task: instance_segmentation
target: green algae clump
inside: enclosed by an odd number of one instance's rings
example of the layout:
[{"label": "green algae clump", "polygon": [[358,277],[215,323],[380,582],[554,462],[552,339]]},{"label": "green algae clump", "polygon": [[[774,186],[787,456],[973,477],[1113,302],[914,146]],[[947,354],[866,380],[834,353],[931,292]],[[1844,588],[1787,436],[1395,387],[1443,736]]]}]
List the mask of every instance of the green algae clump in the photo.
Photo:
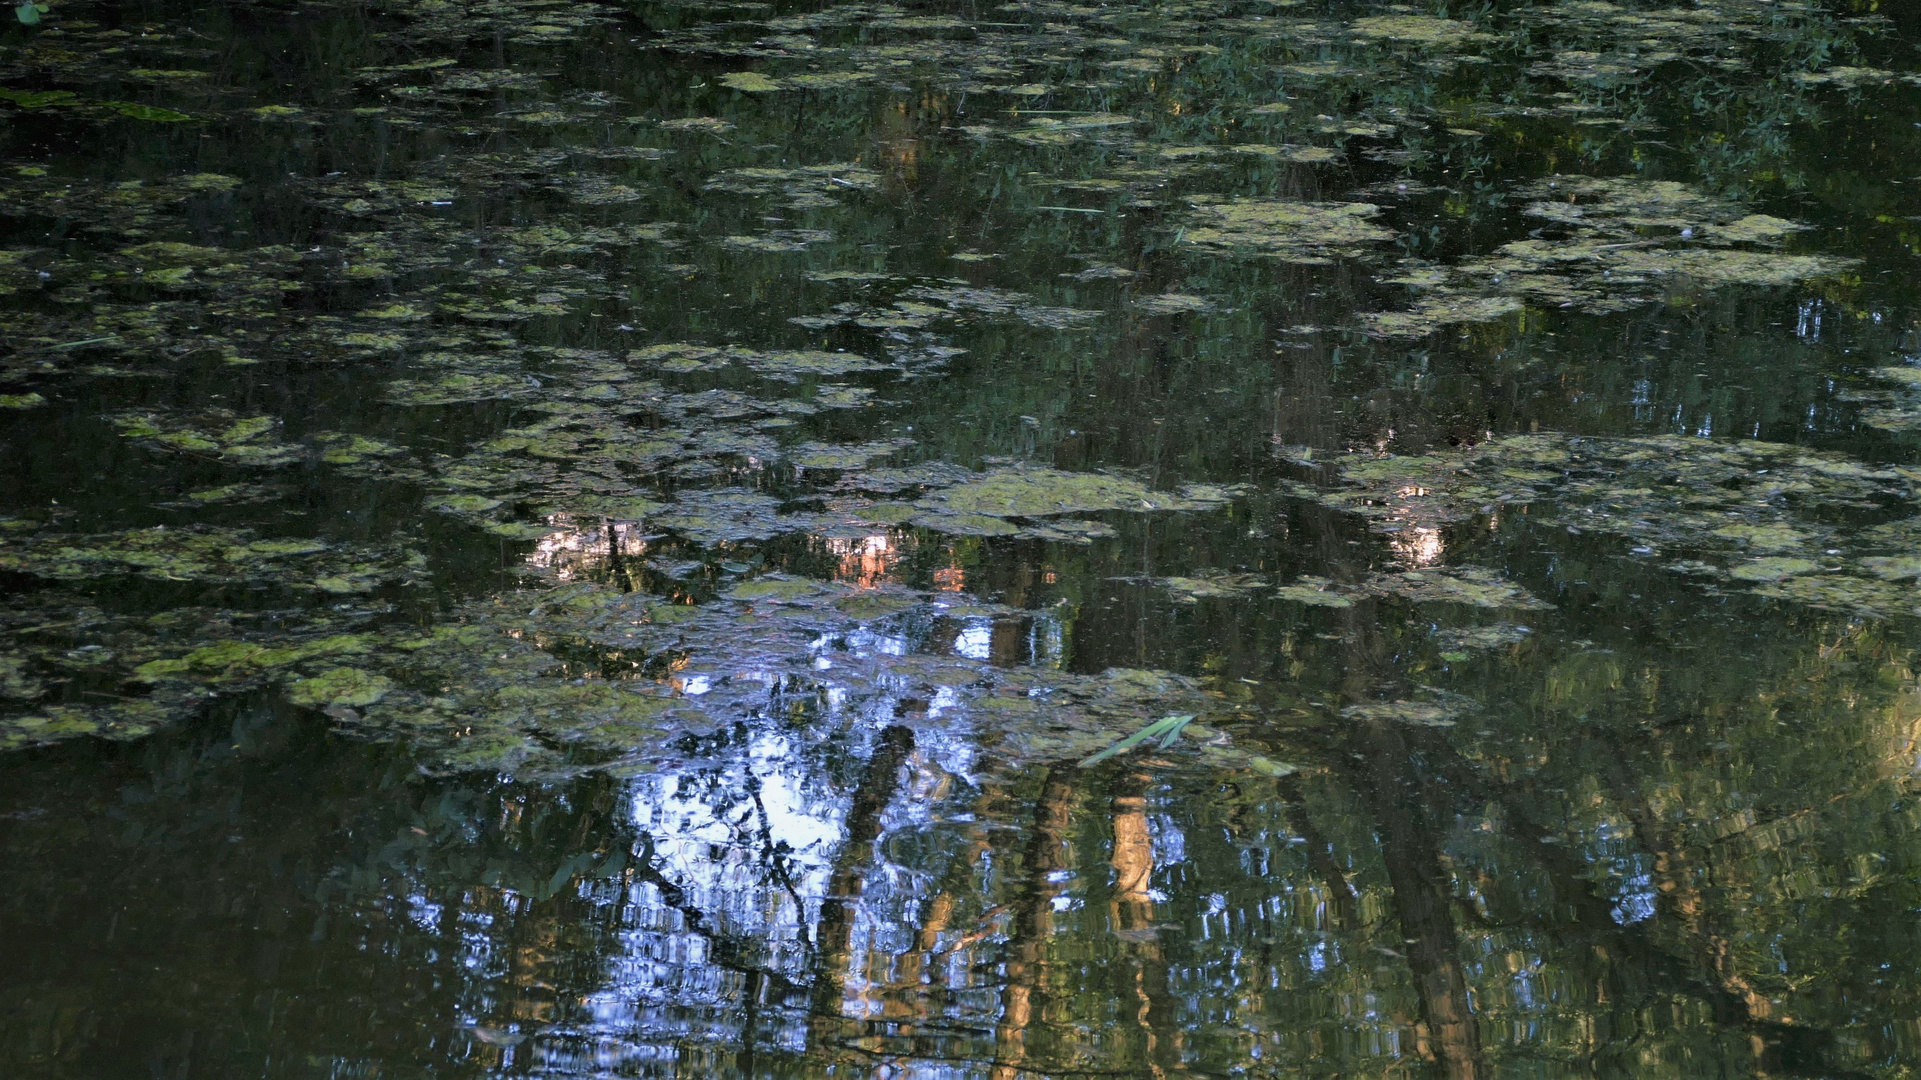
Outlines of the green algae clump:
[{"label": "green algae clump", "polygon": [[287,692],[288,700],[297,705],[317,708],[333,706],[362,707],[376,703],[393,688],[392,680],[353,667],[335,667],[309,678],[298,680],[289,686]]},{"label": "green algae clump", "polygon": [[1382,208],[1375,204],[1355,202],[1310,202],[1276,199],[1194,196],[1187,201],[1194,208],[1191,223],[1178,234],[1180,241],[1203,249],[1228,254],[1250,254],[1304,264],[1325,263],[1336,257],[1356,257],[1374,245],[1394,240],[1395,232],[1375,222]]}]

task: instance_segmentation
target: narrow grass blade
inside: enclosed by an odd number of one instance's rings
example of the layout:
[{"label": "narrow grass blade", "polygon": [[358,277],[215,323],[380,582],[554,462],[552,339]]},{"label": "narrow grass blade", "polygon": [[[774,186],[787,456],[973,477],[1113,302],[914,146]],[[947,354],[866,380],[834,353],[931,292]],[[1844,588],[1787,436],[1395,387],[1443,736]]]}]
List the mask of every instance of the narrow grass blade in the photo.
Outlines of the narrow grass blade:
[{"label": "narrow grass blade", "polygon": [[1080,767],[1090,767],[1158,737],[1160,748],[1166,748],[1171,746],[1184,727],[1195,718],[1192,714],[1163,717],[1101,751],[1081,761]]}]

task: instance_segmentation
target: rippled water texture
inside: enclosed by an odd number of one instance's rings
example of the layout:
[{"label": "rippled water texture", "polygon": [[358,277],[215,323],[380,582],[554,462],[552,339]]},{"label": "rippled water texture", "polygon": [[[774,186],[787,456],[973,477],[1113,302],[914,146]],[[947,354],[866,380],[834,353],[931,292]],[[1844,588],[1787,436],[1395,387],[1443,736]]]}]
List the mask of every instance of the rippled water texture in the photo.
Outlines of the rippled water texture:
[{"label": "rippled water texture", "polygon": [[968,2],[407,0],[342,3],[53,1],[0,8],[0,1067],[7,1078],[795,1077],[1913,1077],[1921,1073],[1921,291],[1921,15],[1886,0],[1166,0]]}]

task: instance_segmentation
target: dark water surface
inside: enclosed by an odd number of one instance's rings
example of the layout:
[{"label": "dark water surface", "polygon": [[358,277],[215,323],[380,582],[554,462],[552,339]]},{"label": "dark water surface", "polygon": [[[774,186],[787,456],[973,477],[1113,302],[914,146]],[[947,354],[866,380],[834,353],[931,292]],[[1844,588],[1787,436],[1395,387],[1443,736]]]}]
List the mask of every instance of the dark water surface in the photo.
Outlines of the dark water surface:
[{"label": "dark water surface", "polygon": [[[842,2],[53,3],[0,28],[0,1077],[925,1076],[1914,1077],[1921,1071],[1921,242],[1921,21],[1889,0]],[[1083,761],[1166,716],[1169,737]]]}]

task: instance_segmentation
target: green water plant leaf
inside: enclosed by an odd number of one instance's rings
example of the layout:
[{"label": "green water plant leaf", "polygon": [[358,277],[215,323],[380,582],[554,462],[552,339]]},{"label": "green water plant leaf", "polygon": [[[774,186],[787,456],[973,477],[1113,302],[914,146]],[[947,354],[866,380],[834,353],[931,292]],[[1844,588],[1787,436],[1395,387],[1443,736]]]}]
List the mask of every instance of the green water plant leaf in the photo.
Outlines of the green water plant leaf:
[{"label": "green water plant leaf", "polygon": [[1174,599],[1183,603],[1196,603],[1203,600],[1240,598],[1266,585],[1266,581],[1260,575],[1211,573],[1194,576],[1173,576],[1154,579],[1154,583],[1171,594]]},{"label": "green water plant leaf", "polygon": [[1278,587],[1274,592],[1280,599],[1309,606],[1325,607],[1339,609],[1351,608],[1354,600],[1336,589],[1334,583],[1326,578],[1304,574],[1289,585]]},{"label": "green water plant leaf", "polygon": [[1171,747],[1181,733],[1195,718],[1191,713],[1162,717],[1101,751],[1080,761],[1079,766],[1083,768],[1090,767],[1153,740],[1158,740],[1159,748],[1164,749]]},{"label": "green water plant leaf", "polygon": [[1424,568],[1393,574],[1376,574],[1368,580],[1369,591],[1400,597],[1416,603],[1448,603],[1488,609],[1549,610],[1553,605],[1534,597],[1524,588],[1489,568],[1470,566]]}]

